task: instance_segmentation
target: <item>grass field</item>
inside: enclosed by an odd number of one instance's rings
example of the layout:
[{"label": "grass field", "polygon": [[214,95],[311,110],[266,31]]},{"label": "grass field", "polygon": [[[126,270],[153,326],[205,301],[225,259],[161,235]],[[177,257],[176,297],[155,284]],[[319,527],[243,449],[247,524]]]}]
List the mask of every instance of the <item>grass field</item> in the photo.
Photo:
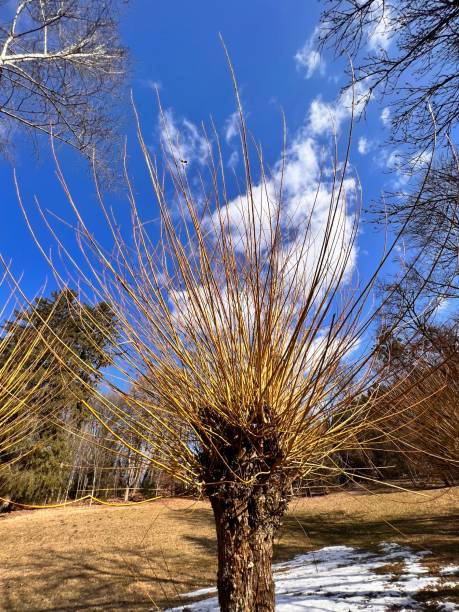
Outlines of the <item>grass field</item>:
[{"label": "grass field", "polygon": [[[215,577],[216,544],[211,512],[208,503],[179,499],[167,499],[136,507],[75,507],[14,513],[0,516],[0,609],[9,611],[143,610],[167,607],[180,601],[180,593],[212,585]],[[358,494],[342,492],[320,497],[294,500],[276,541],[275,556],[277,561],[290,559],[297,554],[329,545],[344,544],[373,550],[379,542],[397,542],[421,550],[432,550],[425,562],[433,573],[442,565],[459,563],[459,487],[414,493],[385,491]],[[419,600],[420,610],[435,609],[422,603],[441,594],[421,593]],[[459,593],[445,587],[449,601],[459,602]]]}]

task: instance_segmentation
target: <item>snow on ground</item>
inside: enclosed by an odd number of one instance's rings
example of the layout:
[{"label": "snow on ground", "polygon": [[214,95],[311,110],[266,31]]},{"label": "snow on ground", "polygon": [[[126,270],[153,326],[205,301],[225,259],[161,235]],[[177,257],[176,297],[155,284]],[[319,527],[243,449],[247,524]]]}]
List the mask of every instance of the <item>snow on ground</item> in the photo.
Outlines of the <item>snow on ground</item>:
[{"label": "snow on ground", "polygon": [[[442,579],[430,575],[422,563],[423,558],[429,552],[416,552],[409,548],[394,544],[382,543],[379,553],[366,552],[345,546],[332,546],[301,555],[288,562],[276,564],[274,570],[276,589],[276,612],[283,612],[325,612],[384,611],[394,606],[400,610],[415,610],[420,608],[414,597],[421,589],[438,586]],[[215,612],[219,610],[216,596],[169,610],[169,612]],[[208,595],[214,595],[216,590],[212,588],[196,591],[182,595],[184,599],[191,600]],[[397,571],[395,575],[380,568],[397,562]],[[444,601],[441,609],[450,611],[459,610],[453,603]],[[446,566],[441,573],[450,576],[458,569],[454,566]]]}]

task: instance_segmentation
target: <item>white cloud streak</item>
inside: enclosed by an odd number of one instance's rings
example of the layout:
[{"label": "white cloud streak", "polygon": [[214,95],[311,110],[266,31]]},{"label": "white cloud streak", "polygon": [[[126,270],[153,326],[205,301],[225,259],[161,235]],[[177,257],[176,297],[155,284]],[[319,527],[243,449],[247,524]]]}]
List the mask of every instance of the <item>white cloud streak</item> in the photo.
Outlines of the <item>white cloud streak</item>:
[{"label": "white cloud streak", "polygon": [[350,119],[353,115],[357,118],[363,111],[370,98],[369,90],[363,82],[359,82],[352,87],[345,89],[336,102],[325,102],[319,97],[315,98],[311,104],[309,111],[309,127],[314,135],[320,135],[338,133],[343,122]]},{"label": "white cloud streak", "polygon": [[391,122],[391,117],[390,119],[391,114],[390,109],[389,107],[384,107],[382,110],[380,117],[382,122],[385,127],[389,126]]},{"label": "white cloud streak", "polygon": [[165,144],[167,152],[175,158],[187,163],[191,163],[196,162],[202,165],[206,163],[209,157],[209,147],[205,138],[194,123],[185,118],[177,119],[172,109],[167,109],[159,119],[159,128],[161,141]]},{"label": "white cloud streak", "polygon": [[239,111],[234,111],[236,112],[232,113],[225,123],[225,140],[229,145],[239,134]]},{"label": "white cloud streak", "polygon": [[[262,250],[270,244],[272,229],[280,206],[282,232],[285,237],[284,244],[284,256],[293,269],[298,267],[306,277],[314,273],[329,221],[330,210],[336,210],[336,215],[332,227],[328,227],[330,242],[335,244],[333,251],[328,254],[330,271],[337,270],[342,263],[350,242],[354,216],[351,209],[359,197],[358,186],[354,178],[349,177],[344,179],[340,195],[333,191],[332,185],[320,161],[321,150],[315,140],[308,135],[308,129],[303,128],[287,150],[283,170],[280,161],[276,163],[268,179],[263,183],[255,184],[252,189],[257,241],[258,245]],[[233,239],[234,248],[242,253],[246,250],[248,237],[244,228],[248,226],[252,208],[247,193],[232,200],[225,206],[206,220],[209,227],[220,227],[220,218]],[[356,264],[356,250],[353,246],[346,267],[346,279],[350,278]],[[279,198],[279,187],[282,180],[282,201]]]},{"label": "white cloud streak", "polygon": [[323,76],[325,73],[326,63],[324,59],[316,48],[316,37],[320,29],[316,28],[310,38],[305,43],[301,49],[295,54],[294,59],[298,70],[302,71],[306,79],[311,78],[316,72]]},{"label": "white cloud streak", "polygon": [[369,152],[371,148],[371,144],[369,140],[365,137],[360,137],[358,141],[358,151],[361,155],[365,155]]},{"label": "white cloud streak", "polygon": [[233,169],[235,169],[239,162],[239,154],[237,150],[233,150],[227,163],[228,168]]},{"label": "white cloud streak", "polygon": [[[304,125],[292,140],[284,156],[283,163],[280,159],[268,170],[264,181],[252,184],[252,201],[247,193],[243,193],[229,201],[218,210],[203,218],[203,230],[210,236],[220,233],[222,227],[231,236],[235,250],[242,254],[251,248],[247,243],[254,235],[245,229],[252,226],[249,217],[254,210],[255,240],[260,252],[268,252],[275,220],[279,214],[282,239],[282,252],[281,257],[288,274],[300,275],[305,288],[312,281],[324,242],[328,243],[326,250],[326,261],[320,264],[327,278],[341,268],[345,270],[341,283],[345,286],[351,279],[356,265],[357,249],[353,242],[355,204],[361,199],[357,180],[350,176],[343,178],[341,191],[333,183],[333,170],[323,164],[323,150],[315,136],[332,131],[330,117],[326,117],[326,123],[322,124],[318,120],[319,105],[325,106],[328,112],[334,114],[335,128],[339,128],[343,121],[351,116],[352,104],[352,91],[347,90],[335,104],[328,104],[317,99],[312,103]],[[191,157],[191,149],[198,159],[207,156],[195,127],[183,119],[180,127],[184,128],[185,138],[181,135],[180,154]],[[224,126],[225,139],[230,144],[235,137],[238,123],[236,115],[231,115]],[[177,312],[187,313],[187,295],[175,295],[174,299]],[[178,137],[178,129],[172,113],[168,112],[167,116],[172,139]],[[355,107],[360,111],[363,107],[364,88],[360,87],[356,93]],[[228,165],[233,168],[239,161],[239,154],[234,150]],[[279,191],[282,182],[282,197]]]},{"label": "white cloud streak", "polygon": [[372,51],[379,52],[387,50],[390,44],[392,34],[391,15],[390,8],[387,2],[380,0],[374,4],[375,7],[372,11],[372,24],[369,28],[368,33],[368,48]]}]

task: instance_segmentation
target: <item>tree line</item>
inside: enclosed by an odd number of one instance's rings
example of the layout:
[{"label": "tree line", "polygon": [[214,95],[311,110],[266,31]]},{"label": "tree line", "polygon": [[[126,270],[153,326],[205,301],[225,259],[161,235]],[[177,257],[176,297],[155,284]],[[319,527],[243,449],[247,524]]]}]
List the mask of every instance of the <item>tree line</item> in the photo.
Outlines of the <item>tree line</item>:
[{"label": "tree line", "polygon": [[[116,351],[116,322],[107,303],[101,302],[93,306],[82,304],[75,291],[64,290],[51,293],[50,297],[39,297],[34,302],[17,311],[2,325],[0,364],[3,382],[8,368],[16,373],[21,392],[28,399],[23,414],[9,410],[10,397],[2,396],[0,414],[5,415],[0,428],[4,442],[0,447],[0,497],[13,499],[18,503],[36,504],[59,503],[88,496],[129,500],[154,496],[167,491],[171,494],[179,491],[145,460],[140,460],[122,445],[85,407],[101,380],[101,371],[110,364],[111,353]],[[121,395],[111,397],[121,408],[129,409]],[[11,430],[23,434],[19,439],[10,441]],[[27,418],[27,429],[23,432],[19,422]],[[29,349],[24,356],[24,345]]]},{"label": "tree line", "polygon": [[[91,399],[102,377],[101,370],[110,364],[110,353],[116,352],[116,321],[107,304],[83,305],[74,291],[64,290],[38,299],[25,310],[18,311],[2,326],[0,371],[5,372],[8,364],[19,362],[17,370],[22,391],[28,394],[27,411],[29,424],[26,436],[5,448],[0,447],[0,496],[27,504],[61,503],[90,496],[102,499],[140,500],[161,495],[194,494],[193,490],[176,483],[148,460],[148,454],[155,452],[145,444],[142,458],[116,437],[116,421],[101,405],[96,407],[113,430],[112,434],[83,404]],[[318,474],[315,478],[296,481],[293,488],[299,495],[332,490],[347,483],[370,486],[373,481],[399,480],[415,485],[440,484],[451,485],[458,481],[459,473],[454,461],[458,454],[458,441],[459,357],[457,334],[447,324],[429,327],[431,343],[428,348],[418,339],[417,344],[405,344],[401,338],[381,338],[378,359],[391,362],[398,382],[404,389],[403,401],[418,396],[421,402],[408,412],[382,419],[382,425],[355,435],[355,448],[333,454],[332,460],[337,472]],[[369,413],[377,395],[386,395],[388,404],[399,391],[391,389],[389,369],[381,388],[368,390],[366,397],[357,401],[367,403]],[[129,404],[120,393],[107,392],[111,403],[129,413]],[[21,415],[12,413],[2,424],[5,438]],[[55,333],[65,345],[65,350],[53,355],[52,337]],[[25,339],[32,348],[25,358],[19,350]],[[130,444],[137,447],[142,445],[141,436],[131,435]],[[10,399],[3,397],[0,414],[6,414]],[[142,397],[141,384],[127,392]],[[416,349],[421,357],[413,370],[411,366]],[[90,375],[78,365],[79,358],[90,368]],[[407,374],[403,384],[399,382],[401,369]],[[436,389],[431,398],[426,399],[432,389]]]}]

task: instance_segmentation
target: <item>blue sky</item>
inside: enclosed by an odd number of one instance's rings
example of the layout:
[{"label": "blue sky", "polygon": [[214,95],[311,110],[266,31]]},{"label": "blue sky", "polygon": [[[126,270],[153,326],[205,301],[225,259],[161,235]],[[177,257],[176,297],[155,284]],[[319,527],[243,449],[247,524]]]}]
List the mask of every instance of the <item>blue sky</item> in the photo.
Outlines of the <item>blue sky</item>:
[{"label": "blue sky", "polygon": [[[227,160],[235,161],[236,140],[231,137],[231,116],[235,109],[231,80],[219,36],[221,32],[227,45],[237,76],[250,130],[262,144],[267,164],[274,165],[279,158],[282,141],[281,108],[285,113],[290,142],[313,142],[316,152],[330,145],[332,120],[334,116],[342,150],[345,145],[349,126],[349,110],[340,94],[340,88],[345,84],[344,63],[326,54],[320,58],[315,51],[315,33],[319,23],[320,3],[312,0],[261,0],[221,2],[208,0],[193,3],[183,0],[167,1],[133,0],[124,10],[121,30],[123,42],[131,51],[131,66],[127,85],[132,91],[142,120],[146,141],[154,148],[158,138],[158,120],[154,86],[159,85],[162,102],[174,127],[181,132],[190,164],[189,171],[198,168],[201,142],[195,129],[212,116],[220,132]],[[0,243],[3,256],[13,261],[15,274],[23,274],[22,285],[31,296],[51,274],[37,251],[18,206],[12,176],[14,167],[18,176],[24,201],[37,228],[41,226],[32,208],[35,194],[43,206],[64,219],[72,218],[56,178],[46,139],[39,139],[39,156],[35,155],[30,144],[17,135],[13,161],[0,160],[1,210]],[[381,190],[394,185],[398,177],[387,173],[393,163],[395,153],[385,144],[388,134],[382,104],[375,98],[368,103],[365,115],[355,124],[351,152],[351,163],[361,181],[364,208],[380,196]],[[82,211],[94,229],[104,236],[95,209],[94,190],[90,173],[83,162],[70,151],[61,150],[59,154],[69,183]],[[140,197],[149,205],[146,177],[136,141],[130,103],[127,97],[121,101],[125,122],[122,129],[128,136],[130,165]],[[364,275],[373,266],[381,252],[382,233],[363,223],[358,245],[357,267]],[[127,212],[127,202],[118,194],[109,194],[108,198],[121,219]],[[383,31],[368,34],[368,45],[386,45]]]}]

